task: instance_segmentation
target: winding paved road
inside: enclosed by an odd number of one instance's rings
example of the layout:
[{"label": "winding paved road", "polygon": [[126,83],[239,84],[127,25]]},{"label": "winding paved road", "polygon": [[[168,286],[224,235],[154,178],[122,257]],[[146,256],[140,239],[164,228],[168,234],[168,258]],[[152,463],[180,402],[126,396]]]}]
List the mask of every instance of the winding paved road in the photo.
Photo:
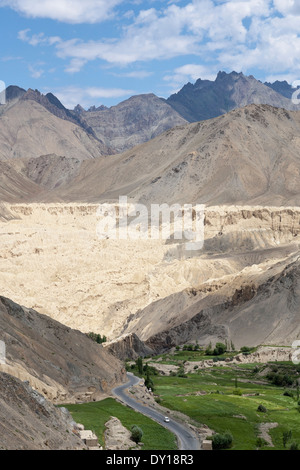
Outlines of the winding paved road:
[{"label": "winding paved road", "polygon": [[199,441],[191,430],[183,425],[177,422],[170,418],[170,422],[168,423],[164,422],[164,415],[154,409],[147,406],[143,405],[138,402],[133,398],[127,395],[125,391],[129,388],[139,383],[140,379],[131,373],[126,373],[129,380],[126,384],[120,386],[113,389],[113,393],[123,402],[132,408],[141,413],[149,417],[168,429],[172,432],[177,436],[179,442],[179,446],[180,450],[200,450],[200,445]]}]

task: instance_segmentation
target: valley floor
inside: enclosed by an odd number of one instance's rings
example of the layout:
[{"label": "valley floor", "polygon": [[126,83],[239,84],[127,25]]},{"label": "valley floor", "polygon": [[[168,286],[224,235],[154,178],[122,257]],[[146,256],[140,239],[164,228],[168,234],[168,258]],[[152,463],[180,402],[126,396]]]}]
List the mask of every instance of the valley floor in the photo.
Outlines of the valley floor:
[{"label": "valley floor", "polygon": [[[254,450],[258,448],[265,449],[282,450],[289,447],[294,442],[300,446],[299,383],[300,368],[290,362],[253,363],[218,365],[217,361],[214,366],[204,369],[195,365],[194,369],[187,374],[179,371],[187,360],[197,363],[204,353],[190,353],[186,351],[161,356],[157,358],[157,366],[175,364],[180,369],[166,376],[162,373],[151,375],[154,385],[154,394],[160,405],[168,409],[173,413],[182,413],[188,417],[197,428],[205,426],[217,433],[224,433],[228,431],[233,435],[233,441],[232,450]],[[283,440],[284,433],[291,431],[291,436],[284,448]],[[260,404],[265,408],[265,412],[257,411]],[[151,367],[155,367],[156,361],[151,359]],[[275,385],[276,380],[280,381],[284,377],[280,385]]]}]

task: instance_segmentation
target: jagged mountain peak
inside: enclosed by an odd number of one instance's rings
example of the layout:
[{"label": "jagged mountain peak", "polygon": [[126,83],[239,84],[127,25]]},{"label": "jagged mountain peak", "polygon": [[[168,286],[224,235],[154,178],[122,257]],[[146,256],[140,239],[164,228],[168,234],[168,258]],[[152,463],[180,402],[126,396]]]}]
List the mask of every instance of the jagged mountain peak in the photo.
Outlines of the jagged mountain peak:
[{"label": "jagged mountain peak", "polygon": [[240,72],[234,72],[228,73],[224,71],[220,71],[214,81],[204,80],[198,79],[194,85],[190,84],[185,85],[179,92],[171,96],[167,99],[167,103],[171,106],[182,116],[190,122],[194,122],[214,118],[230,111],[253,103],[258,104],[268,104],[272,106],[293,110],[300,109],[290,100],[291,94],[284,93],[279,92],[283,87],[276,87],[269,86],[254,78],[253,75],[247,76]]}]

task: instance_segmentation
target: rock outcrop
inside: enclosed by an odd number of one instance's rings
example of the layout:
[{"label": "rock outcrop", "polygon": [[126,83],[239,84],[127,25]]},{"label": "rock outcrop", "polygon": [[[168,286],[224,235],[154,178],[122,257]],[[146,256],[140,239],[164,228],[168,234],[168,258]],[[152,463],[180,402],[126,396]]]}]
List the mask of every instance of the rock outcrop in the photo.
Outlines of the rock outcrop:
[{"label": "rock outcrop", "polygon": [[133,333],[127,336],[118,338],[118,340],[109,343],[104,345],[106,350],[108,351],[119,359],[123,361],[128,360],[126,359],[134,360],[141,356],[144,357],[148,355],[153,354],[154,351],[139,339],[137,335]]},{"label": "rock outcrop", "polygon": [[66,409],[56,407],[45,399],[44,397],[31,388],[29,384],[7,374],[0,372],[0,450],[82,450],[87,448],[76,433],[76,425],[71,416]]},{"label": "rock outcrop", "polygon": [[105,451],[118,451],[133,450],[131,449],[138,450],[142,449],[131,439],[131,433],[128,429],[124,427],[119,419],[115,417],[111,417],[109,421],[106,423],[105,438]]}]

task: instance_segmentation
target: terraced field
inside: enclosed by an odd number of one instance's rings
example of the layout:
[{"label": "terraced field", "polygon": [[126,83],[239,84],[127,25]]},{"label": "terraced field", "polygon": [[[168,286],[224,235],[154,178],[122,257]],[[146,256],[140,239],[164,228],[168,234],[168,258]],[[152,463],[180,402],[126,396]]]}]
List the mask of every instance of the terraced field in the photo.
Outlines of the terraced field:
[{"label": "terraced field", "polygon": [[[163,365],[177,364],[179,368],[177,374],[173,371],[170,375],[152,375],[156,399],[163,406],[171,410],[183,413],[192,419],[195,425],[199,426],[204,424],[217,433],[223,433],[229,430],[233,437],[232,450],[254,450],[258,448],[266,450],[271,449],[275,450],[289,449],[292,443],[296,442],[300,446],[299,384],[300,368],[290,362],[282,362],[263,364],[246,364],[221,366],[216,362],[214,366],[206,369],[195,368],[192,373],[183,373],[185,360],[195,360],[203,357],[203,353],[183,351],[172,355],[161,356],[157,358],[159,367]],[[291,436],[284,448],[283,433],[291,431]],[[266,412],[258,411],[259,404],[266,408]],[[151,362],[155,367],[155,358]],[[282,385],[274,385],[275,381]]]}]

